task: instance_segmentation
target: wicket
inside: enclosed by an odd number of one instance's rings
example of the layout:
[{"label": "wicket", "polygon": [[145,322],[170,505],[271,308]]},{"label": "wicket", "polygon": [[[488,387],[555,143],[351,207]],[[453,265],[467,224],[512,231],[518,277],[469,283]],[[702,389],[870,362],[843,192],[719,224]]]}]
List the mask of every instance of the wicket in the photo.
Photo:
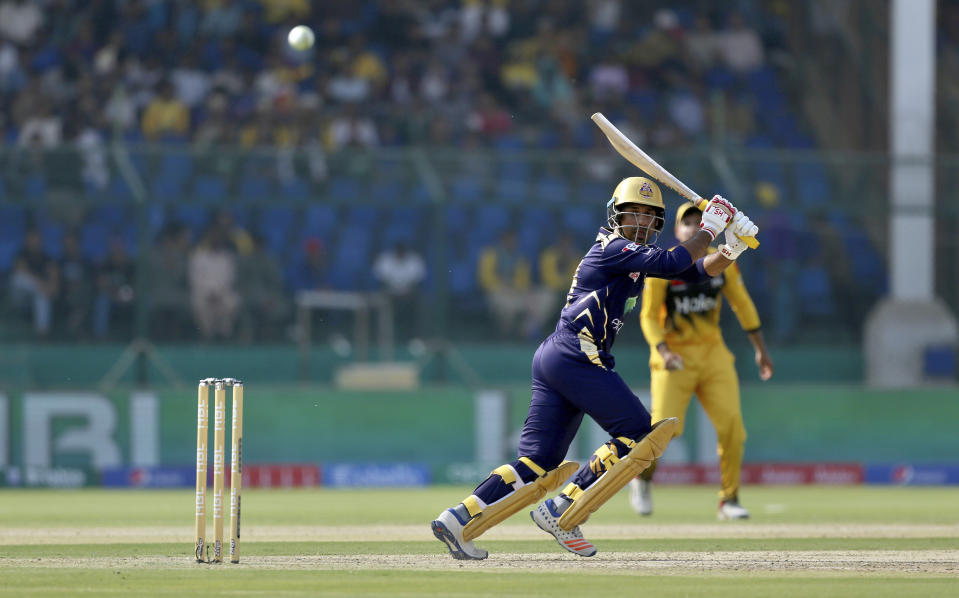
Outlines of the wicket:
[{"label": "wicket", "polygon": [[[231,378],[207,378],[199,381],[198,394],[197,427],[195,557],[197,562],[221,563],[223,559],[223,498],[225,453],[226,386],[232,386],[230,513],[230,563],[239,563],[239,555],[242,475],[242,445],[243,381]],[[206,506],[209,411],[209,388],[214,385],[213,506],[213,520],[214,532],[213,557],[209,558],[209,547],[206,542]]]}]

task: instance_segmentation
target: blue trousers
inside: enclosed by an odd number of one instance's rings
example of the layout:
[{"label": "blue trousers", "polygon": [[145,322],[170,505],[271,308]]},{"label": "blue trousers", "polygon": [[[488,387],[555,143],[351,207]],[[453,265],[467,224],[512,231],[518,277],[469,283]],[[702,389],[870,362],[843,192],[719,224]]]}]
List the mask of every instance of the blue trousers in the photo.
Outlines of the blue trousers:
[{"label": "blue trousers", "polygon": [[651,430],[650,414],[618,374],[612,369],[613,361],[611,357],[604,359],[604,366],[594,364],[580,347],[580,339],[572,332],[556,332],[543,341],[534,355],[532,365],[532,396],[529,410],[519,443],[518,455],[528,457],[548,471],[560,465],[586,413],[614,438],[622,436],[637,440]]}]

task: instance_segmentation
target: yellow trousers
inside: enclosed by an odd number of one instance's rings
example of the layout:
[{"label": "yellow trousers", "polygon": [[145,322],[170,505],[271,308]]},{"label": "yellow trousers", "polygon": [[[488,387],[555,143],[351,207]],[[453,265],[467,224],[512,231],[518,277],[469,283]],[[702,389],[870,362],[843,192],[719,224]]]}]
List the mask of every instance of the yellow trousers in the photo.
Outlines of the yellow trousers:
[{"label": "yellow trousers", "polygon": [[738,379],[734,366],[734,357],[721,340],[702,344],[678,345],[669,349],[682,356],[684,367],[680,370],[666,370],[662,359],[657,350],[651,352],[650,366],[651,374],[652,422],[675,416],[681,421],[675,435],[679,437],[684,427],[685,416],[692,394],[696,395],[716,430],[718,442],[717,452],[719,459],[721,479],[720,501],[735,497],[738,491],[746,432],[743,424]]}]

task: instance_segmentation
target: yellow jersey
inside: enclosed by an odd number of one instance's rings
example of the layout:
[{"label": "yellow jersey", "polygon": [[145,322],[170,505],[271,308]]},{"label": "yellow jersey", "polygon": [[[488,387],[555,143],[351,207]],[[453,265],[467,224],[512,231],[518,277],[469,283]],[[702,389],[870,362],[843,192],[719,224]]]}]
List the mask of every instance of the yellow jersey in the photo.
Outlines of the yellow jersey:
[{"label": "yellow jersey", "polygon": [[697,282],[647,278],[643,292],[640,319],[642,330],[652,350],[664,340],[671,349],[675,346],[696,343],[706,344],[722,340],[719,322],[723,295],[727,298],[742,328],[748,332],[758,330],[761,325],[756,308],[744,285],[738,264],[734,263],[718,276],[712,277],[705,275]]}]

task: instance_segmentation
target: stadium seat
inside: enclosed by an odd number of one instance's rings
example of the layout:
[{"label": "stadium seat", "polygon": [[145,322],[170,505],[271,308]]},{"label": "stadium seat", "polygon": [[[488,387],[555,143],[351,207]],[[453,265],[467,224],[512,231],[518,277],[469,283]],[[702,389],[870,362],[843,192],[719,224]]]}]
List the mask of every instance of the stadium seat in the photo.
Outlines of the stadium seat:
[{"label": "stadium seat", "polygon": [[835,308],[832,285],[827,272],[824,268],[817,266],[808,266],[800,270],[797,280],[798,293],[803,313],[812,316],[831,316],[835,314]]},{"label": "stadium seat", "polygon": [[194,205],[179,205],[174,210],[173,220],[186,226],[191,230],[194,240],[199,239],[210,220],[210,210],[204,206]]},{"label": "stadium seat", "polygon": [[547,173],[537,179],[533,196],[537,200],[546,203],[561,203],[569,201],[570,196],[570,188],[565,178],[555,174]]},{"label": "stadium seat", "polygon": [[359,181],[353,177],[339,176],[335,176],[330,179],[327,184],[327,194],[330,200],[337,202],[348,201],[359,201],[363,199],[361,189],[361,185]]},{"label": "stadium seat", "polygon": [[292,180],[281,183],[279,187],[281,196],[287,199],[302,200],[310,198],[312,194],[310,186],[304,181],[300,179],[294,179]]},{"label": "stadium seat", "polygon": [[196,177],[193,183],[192,192],[193,199],[204,201],[222,201],[226,199],[228,190],[227,183],[222,177],[211,175],[201,175]]},{"label": "stadium seat", "polygon": [[278,256],[285,255],[290,244],[291,235],[297,215],[295,210],[288,206],[272,206],[263,209],[257,221],[258,225],[256,231],[264,240],[265,244],[273,254]]},{"label": "stadium seat", "polygon": [[478,202],[483,199],[483,181],[478,177],[470,175],[461,175],[452,179],[451,183],[449,187],[450,201],[467,203]]}]

